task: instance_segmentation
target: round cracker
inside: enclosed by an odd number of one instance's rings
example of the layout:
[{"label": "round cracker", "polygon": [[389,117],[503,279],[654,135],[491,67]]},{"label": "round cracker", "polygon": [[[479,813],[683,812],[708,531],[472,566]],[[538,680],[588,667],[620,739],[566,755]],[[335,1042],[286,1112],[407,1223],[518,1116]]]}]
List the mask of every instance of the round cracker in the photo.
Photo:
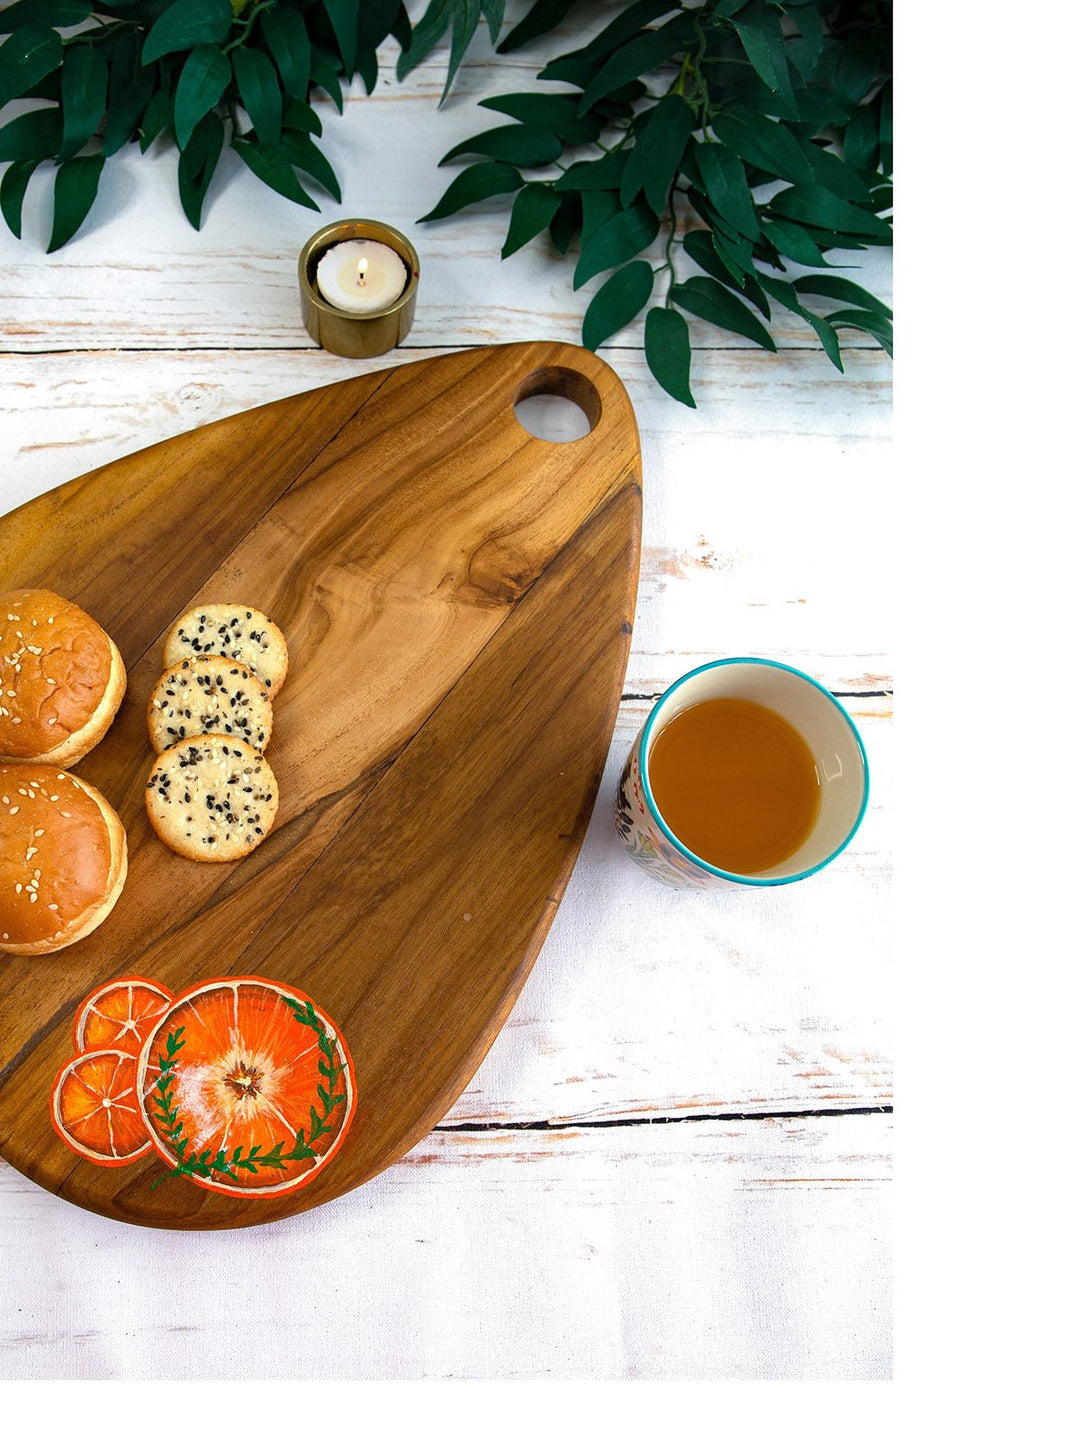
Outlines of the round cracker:
[{"label": "round cracker", "polygon": [[265,686],[253,672],[239,661],[212,655],[179,661],[163,673],[151,694],[147,711],[147,723],[152,746],[159,753],[183,740],[206,734],[217,734],[244,740],[262,753],[269,741],[273,722],[272,706]]},{"label": "round cracker", "polygon": [[157,755],[144,790],[149,821],[158,835],[174,852],[189,859],[218,862],[235,860],[251,852],[265,839],[273,824],[278,804],[278,787],[271,768],[263,756],[248,743],[214,734],[182,741]]},{"label": "round cracker", "polygon": [[271,699],[279,692],[288,671],[288,649],[283,632],[262,611],[242,605],[229,603],[204,605],[190,610],[176,622],[166,637],[164,648],[164,664],[168,668],[185,658],[196,658],[206,655],[221,655],[241,662],[254,672],[264,684]]}]

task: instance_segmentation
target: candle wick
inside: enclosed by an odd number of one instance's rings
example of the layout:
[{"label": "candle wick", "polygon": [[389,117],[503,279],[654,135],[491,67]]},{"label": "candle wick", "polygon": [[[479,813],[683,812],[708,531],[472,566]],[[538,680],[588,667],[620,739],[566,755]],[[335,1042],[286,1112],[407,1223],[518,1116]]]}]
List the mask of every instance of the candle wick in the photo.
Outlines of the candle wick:
[{"label": "candle wick", "polygon": [[363,286],[366,284],[366,271],[368,264],[367,257],[360,259],[358,263],[357,276],[358,285]]}]

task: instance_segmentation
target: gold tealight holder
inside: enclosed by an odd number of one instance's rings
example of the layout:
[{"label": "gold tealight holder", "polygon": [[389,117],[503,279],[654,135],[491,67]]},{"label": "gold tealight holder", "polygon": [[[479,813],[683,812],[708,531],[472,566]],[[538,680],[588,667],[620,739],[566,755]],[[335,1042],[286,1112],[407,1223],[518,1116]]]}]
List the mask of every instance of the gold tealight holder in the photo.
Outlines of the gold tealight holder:
[{"label": "gold tealight holder", "polygon": [[[323,348],[335,354],[351,358],[365,358],[383,354],[401,343],[411,328],[415,312],[420,270],[418,254],[408,239],[396,229],[377,221],[365,219],[347,219],[328,224],[310,238],[301,250],[298,263],[298,273],[303,321],[308,334]],[[372,240],[386,245],[396,251],[405,266],[408,277],[404,290],[397,298],[379,310],[355,314],[330,304],[319,291],[316,278],[318,263],[327,249],[338,243],[350,240]]]}]

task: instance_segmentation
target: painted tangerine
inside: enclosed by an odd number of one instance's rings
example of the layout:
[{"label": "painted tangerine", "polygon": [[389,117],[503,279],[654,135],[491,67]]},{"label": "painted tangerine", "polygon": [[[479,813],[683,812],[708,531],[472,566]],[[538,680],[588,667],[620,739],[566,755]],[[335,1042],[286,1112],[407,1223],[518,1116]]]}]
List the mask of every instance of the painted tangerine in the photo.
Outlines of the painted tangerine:
[{"label": "painted tangerine", "polygon": [[[210,1174],[184,1173],[199,1186],[218,1192],[268,1196],[297,1188],[314,1179],[341,1144],[352,1120],[355,1104],[351,1058],[337,1027],[301,991],[254,976],[210,980],[180,993],[156,1023],[142,1050],[138,1083],[153,1148],[173,1169],[177,1167],[181,1139],[186,1160],[193,1155],[224,1159]],[[161,1086],[155,1085],[152,1066],[166,1063]]]},{"label": "painted tangerine", "polygon": [[173,993],[140,976],[129,976],[109,982],[90,995],[79,1008],[74,1023],[74,1042],[76,1051],[120,1049],[137,1057],[156,1020],[167,1010]]},{"label": "painted tangerine", "polygon": [[51,1116],[54,1127],[63,1142],[79,1156],[102,1166],[119,1166],[131,1163],[150,1150],[150,1139],[136,1092],[137,1064],[135,1057],[123,1050],[107,1049],[76,1056],[60,1070],[53,1086]]}]

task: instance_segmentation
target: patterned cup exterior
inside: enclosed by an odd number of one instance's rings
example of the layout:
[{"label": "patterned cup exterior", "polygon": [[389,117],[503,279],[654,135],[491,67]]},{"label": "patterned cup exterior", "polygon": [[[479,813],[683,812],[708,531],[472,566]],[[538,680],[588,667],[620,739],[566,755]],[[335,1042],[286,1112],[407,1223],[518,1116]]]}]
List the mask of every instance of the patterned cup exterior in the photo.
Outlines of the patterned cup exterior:
[{"label": "patterned cup exterior", "polygon": [[657,880],[673,888],[702,890],[745,889],[738,882],[708,873],[692,862],[674,847],[663,833],[645,802],[639,767],[642,732],[638,736],[625,763],[615,797],[615,824],[631,858]]},{"label": "patterned cup exterior", "polygon": [[[625,763],[615,797],[615,825],[632,859],[656,879],[673,888],[711,891],[752,889],[790,883],[814,874],[843,850],[859,826],[866,808],[868,785],[865,751],[857,730],[844,708],[812,677],[779,662],[753,657],[735,657],[705,664],[677,680],[658,701],[638,735]],[[823,796],[821,814],[809,839],[786,863],[760,875],[745,877],[718,872],[672,843],[672,836],[661,823],[641,773],[643,750],[652,729],[681,702],[692,703],[716,693],[740,694],[778,710],[800,730],[814,754]]]}]

